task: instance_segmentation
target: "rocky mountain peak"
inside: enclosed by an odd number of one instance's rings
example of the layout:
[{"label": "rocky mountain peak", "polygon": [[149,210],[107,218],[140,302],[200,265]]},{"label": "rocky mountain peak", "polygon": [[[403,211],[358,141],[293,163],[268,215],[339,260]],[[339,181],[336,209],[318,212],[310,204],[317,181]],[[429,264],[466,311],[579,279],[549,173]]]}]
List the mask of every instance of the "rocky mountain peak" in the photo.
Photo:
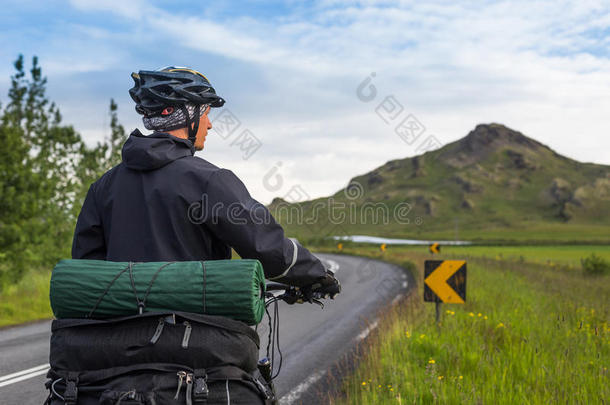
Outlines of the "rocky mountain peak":
[{"label": "rocky mountain peak", "polygon": [[459,141],[461,151],[465,152],[474,153],[481,152],[482,150],[497,149],[501,147],[512,145],[537,149],[543,145],[517,131],[511,129],[501,124],[492,123],[490,124],[478,124],[466,137]]},{"label": "rocky mountain peak", "polygon": [[441,159],[454,167],[462,167],[482,161],[497,151],[504,149],[508,149],[513,153],[529,155],[536,154],[543,149],[549,149],[546,146],[524,135],[520,132],[511,129],[501,124],[493,123],[489,124],[479,124],[465,137],[447,146],[439,151]]}]

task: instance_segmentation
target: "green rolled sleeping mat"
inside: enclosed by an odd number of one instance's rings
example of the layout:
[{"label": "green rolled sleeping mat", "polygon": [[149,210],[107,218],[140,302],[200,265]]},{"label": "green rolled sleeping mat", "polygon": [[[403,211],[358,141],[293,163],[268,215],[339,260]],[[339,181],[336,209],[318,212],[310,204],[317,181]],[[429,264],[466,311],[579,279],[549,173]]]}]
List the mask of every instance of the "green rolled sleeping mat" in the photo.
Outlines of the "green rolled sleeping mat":
[{"label": "green rolled sleeping mat", "polygon": [[55,267],[52,273],[50,287],[50,303],[56,319],[76,318],[104,319],[132,315],[144,312],[179,311],[222,316],[242,321],[249,325],[254,325],[260,322],[265,312],[264,294],[265,290],[264,272],[259,260],[243,259],[177,262],[114,262],[98,260],[62,260]]}]

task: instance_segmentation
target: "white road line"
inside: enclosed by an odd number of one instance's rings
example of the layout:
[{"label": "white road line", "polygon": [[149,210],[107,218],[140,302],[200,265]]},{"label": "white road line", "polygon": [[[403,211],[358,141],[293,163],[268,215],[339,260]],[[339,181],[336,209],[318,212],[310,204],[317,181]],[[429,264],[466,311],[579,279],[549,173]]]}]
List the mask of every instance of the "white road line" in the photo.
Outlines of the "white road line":
[{"label": "white road line", "polygon": [[48,363],[35,367],[10,374],[0,377],[0,387],[6,386],[35,377],[41,375],[46,374],[50,367]]},{"label": "white road line", "polygon": [[303,392],[304,392],[312,385],[320,379],[325,373],[325,372],[316,372],[307,378],[304,382],[300,384],[290,392],[282,397],[279,402],[283,405],[292,405],[295,401],[299,399]]},{"label": "white road line", "polygon": [[0,382],[16,377],[33,372],[39,371],[39,370],[51,368],[50,367],[49,363],[41,365],[35,367],[17,372],[0,377]]},{"label": "white road line", "polygon": [[356,341],[360,341],[366,338],[370,333],[373,330],[378,326],[378,320],[377,320],[374,322],[356,337]]}]

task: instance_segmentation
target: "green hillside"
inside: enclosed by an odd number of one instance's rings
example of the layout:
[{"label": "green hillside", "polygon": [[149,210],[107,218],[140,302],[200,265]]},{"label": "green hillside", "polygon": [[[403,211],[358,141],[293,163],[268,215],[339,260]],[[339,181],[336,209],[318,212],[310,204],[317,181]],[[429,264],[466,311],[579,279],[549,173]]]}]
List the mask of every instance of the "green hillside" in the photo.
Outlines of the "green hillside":
[{"label": "green hillside", "polygon": [[[518,132],[499,124],[479,125],[465,137],[434,151],[415,157],[390,161],[370,172],[351,179],[347,187],[331,197],[291,205],[280,199],[275,199],[270,207],[275,216],[285,227],[289,233],[302,238],[347,234],[362,234],[418,238],[485,240],[592,241],[607,242],[610,238],[610,166],[578,162],[560,155],[544,145]],[[328,219],[331,206],[335,206],[334,219]],[[385,209],[390,220],[384,220],[380,214]],[[396,209],[408,214],[400,216],[398,222]],[[296,207],[301,211],[302,218],[296,218]],[[345,214],[345,221],[339,214],[342,210]]]}]

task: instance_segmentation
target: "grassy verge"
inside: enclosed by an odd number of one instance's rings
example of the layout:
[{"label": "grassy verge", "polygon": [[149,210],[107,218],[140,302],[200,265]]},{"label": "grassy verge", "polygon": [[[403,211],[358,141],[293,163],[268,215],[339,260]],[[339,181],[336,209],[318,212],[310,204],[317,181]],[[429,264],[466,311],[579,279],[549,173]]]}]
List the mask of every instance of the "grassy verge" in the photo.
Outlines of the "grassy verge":
[{"label": "grassy verge", "polygon": [[595,254],[601,257],[607,261],[610,261],[610,245],[601,245],[597,246],[593,245],[538,246],[442,246],[443,254],[464,257],[485,257],[499,260],[518,261],[546,265],[551,267],[556,266],[560,266],[569,267],[575,269],[580,269],[581,265],[580,259]]},{"label": "grassy verge", "polygon": [[[610,280],[608,276],[586,277],[580,272],[564,267],[543,266],[533,263],[481,257],[471,252],[468,264],[468,295],[466,305],[443,305],[440,328],[434,323],[434,304],[424,303],[420,284],[414,294],[392,309],[380,324],[377,334],[370,340],[356,372],[344,381],[341,397],[334,399],[334,404],[425,404],[432,403],[453,404],[474,403],[488,404],[607,403],[610,396],[608,367],[610,362]],[[383,255],[386,260],[399,264],[410,258],[422,269],[424,260],[431,257],[411,249],[392,246]],[[344,248],[345,253],[376,257],[381,255],[378,247],[359,247],[351,245]],[[415,277],[422,281],[421,273]]]},{"label": "grassy verge", "polygon": [[49,286],[51,273],[47,271],[40,271],[36,272],[32,272],[25,277],[17,284],[7,287],[0,295],[0,327],[18,324],[41,319],[47,319],[52,318],[52,313],[49,302]]}]

